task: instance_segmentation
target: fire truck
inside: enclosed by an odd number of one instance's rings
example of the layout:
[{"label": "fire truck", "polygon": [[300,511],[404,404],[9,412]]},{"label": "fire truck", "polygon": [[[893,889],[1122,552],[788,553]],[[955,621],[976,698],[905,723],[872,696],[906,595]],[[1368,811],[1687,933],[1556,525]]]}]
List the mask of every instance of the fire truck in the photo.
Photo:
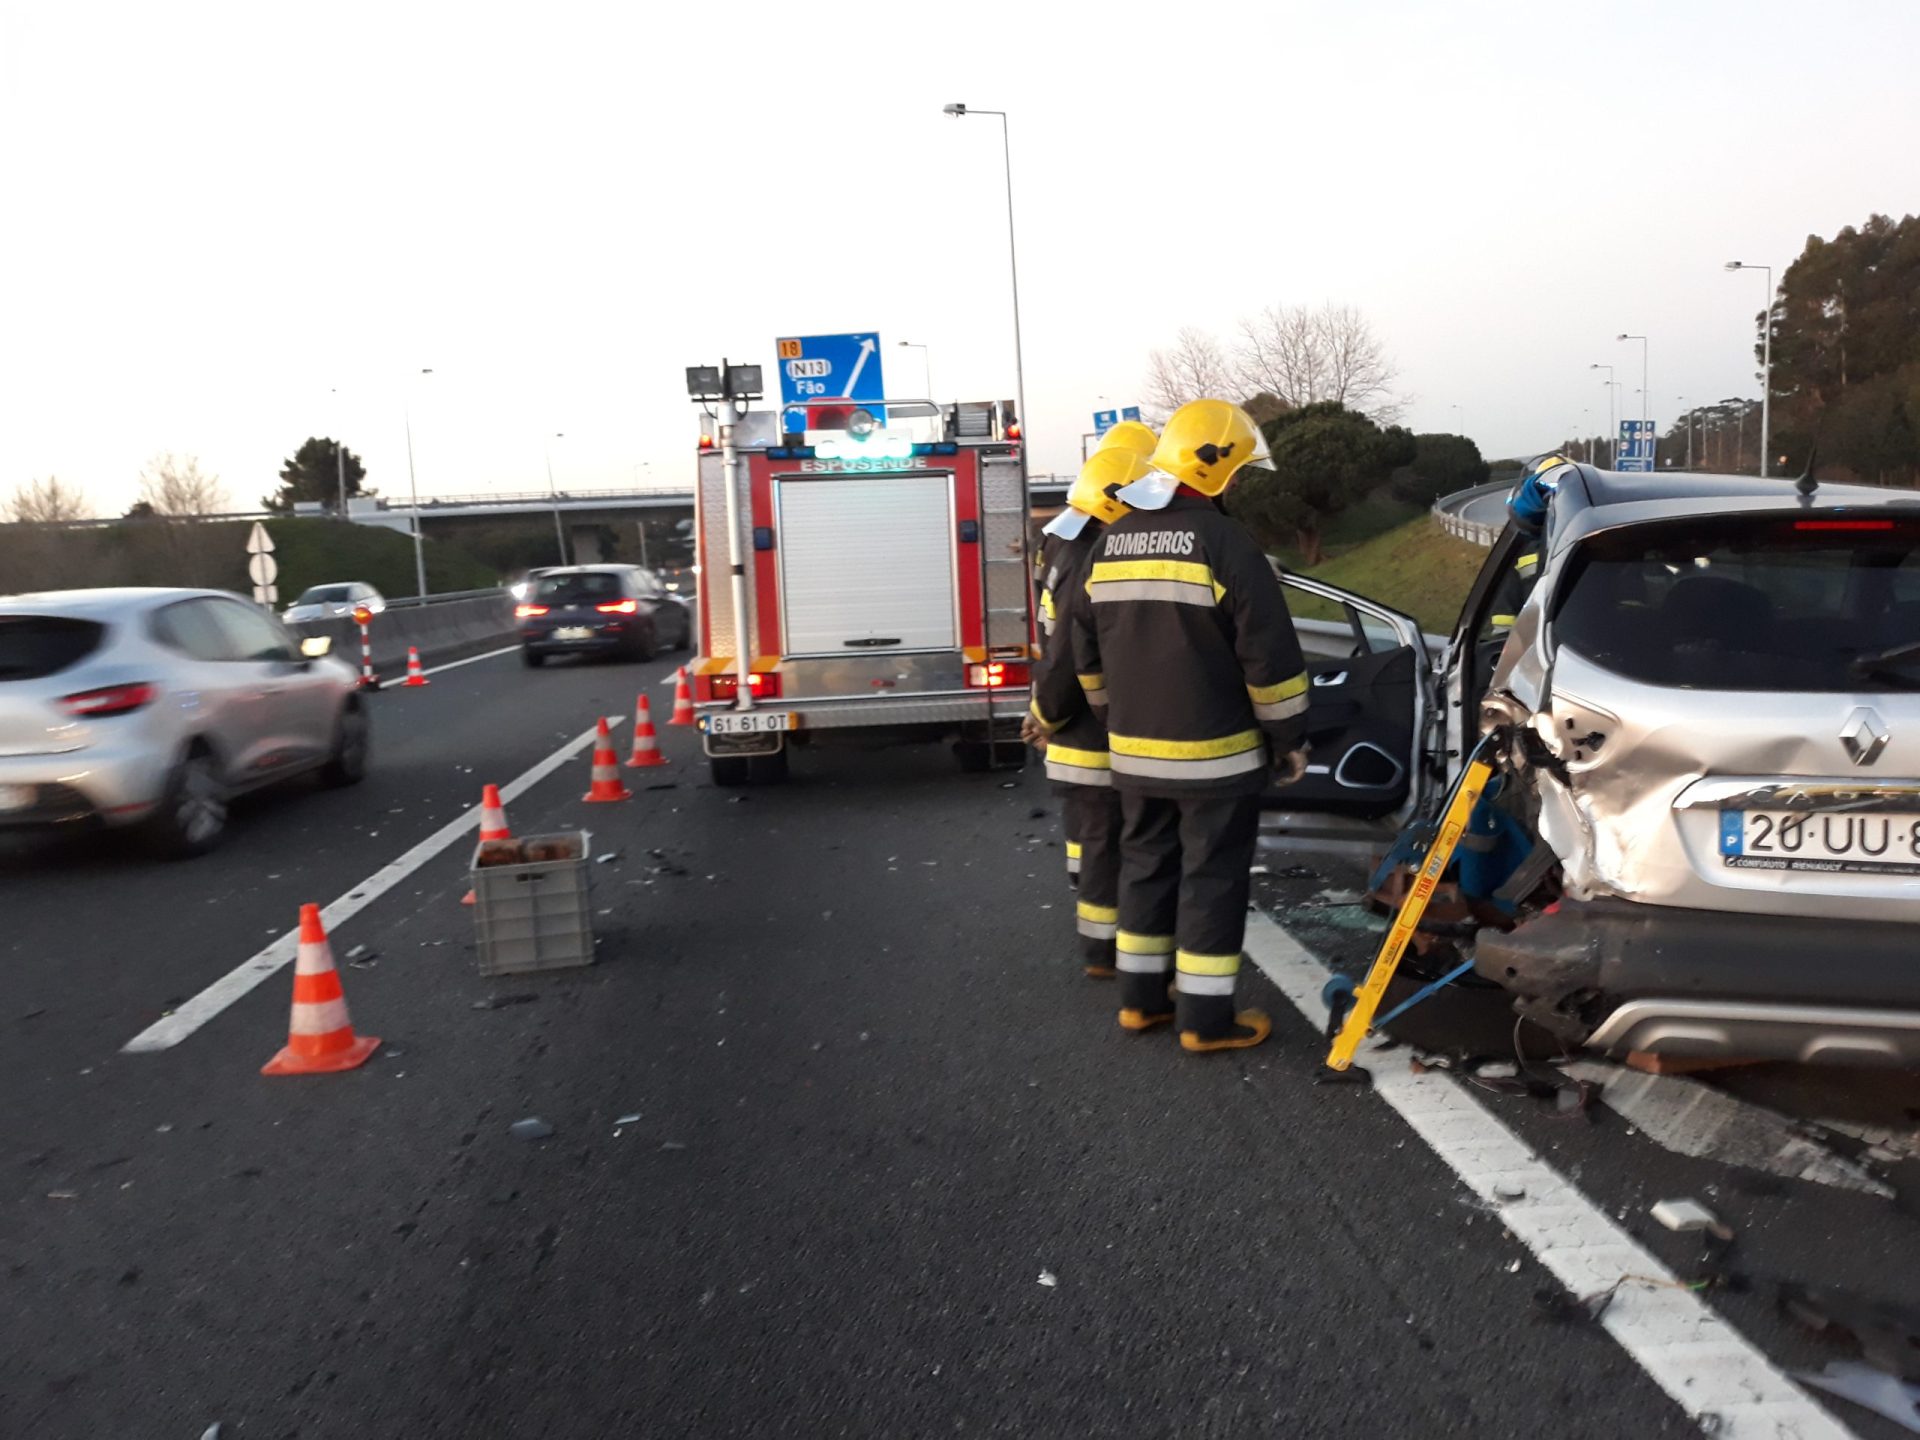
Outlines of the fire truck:
[{"label": "fire truck", "polygon": [[1030,665],[1037,656],[1030,584],[1029,499],[1019,432],[1006,405],[884,401],[869,409],[817,409],[803,431],[782,431],[780,411],[735,416],[700,443],[695,514],[700,650],[691,667],[698,721],[715,783],[737,785],[783,779],[791,745],[948,741],[967,770],[1019,761],[1019,722],[1027,707]]}]

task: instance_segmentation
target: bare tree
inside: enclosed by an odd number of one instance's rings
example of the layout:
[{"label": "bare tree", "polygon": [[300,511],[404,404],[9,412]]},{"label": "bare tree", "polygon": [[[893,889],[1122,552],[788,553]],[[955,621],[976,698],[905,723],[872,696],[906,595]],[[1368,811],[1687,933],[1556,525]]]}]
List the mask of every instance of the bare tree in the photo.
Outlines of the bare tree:
[{"label": "bare tree", "polygon": [[203,472],[195,456],[179,456],[166,452],[154,456],[142,471],[139,482],[140,501],[151,514],[169,517],[192,517],[223,513],[229,504],[228,494],[219,477]]},{"label": "bare tree", "polygon": [[1327,303],[1317,308],[1300,305],[1272,305],[1241,321],[1232,363],[1240,393],[1269,393],[1295,407],[1320,401],[1336,401],[1385,425],[1397,419],[1405,406],[1391,391],[1398,374],[1366,318],[1356,307]]},{"label": "bare tree", "polygon": [[54,476],[21,482],[0,509],[7,519],[19,523],[57,523],[86,518],[89,503],[80,487]]},{"label": "bare tree", "polygon": [[1181,328],[1172,347],[1152,350],[1144,391],[1146,407],[1161,419],[1192,399],[1211,396],[1230,397],[1240,392],[1234,366],[1217,338],[1195,327]]}]

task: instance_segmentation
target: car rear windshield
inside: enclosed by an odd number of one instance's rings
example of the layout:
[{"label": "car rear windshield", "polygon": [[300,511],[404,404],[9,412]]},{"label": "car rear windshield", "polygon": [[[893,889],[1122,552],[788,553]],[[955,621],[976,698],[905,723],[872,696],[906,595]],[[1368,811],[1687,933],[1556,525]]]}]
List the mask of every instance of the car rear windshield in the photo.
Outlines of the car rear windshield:
[{"label": "car rear windshield", "polygon": [[620,598],[623,594],[621,576],[608,572],[589,572],[569,575],[555,575],[543,577],[537,582],[535,598],[542,602],[564,604],[596,602]]},{"label": "car rear windshield", "polygon": [[1630,679],[1684,689],[1754,691],[1920,690],[1920,522],[1827,512],[1788,517],[1727,517],[1665,522],[1602,533],[1582,544],[1553,603],[1555,642]]},{"label": "car rear windshield", "polygon": [[105,635],[105,627],[92,621],[56,617],[0,615],[0,682],[37,679],[54,675],[72,666],[97,649]]},{"label": "car rear windshield", "polygon": [[299,597],[298,604],[339,602],[346,602],[352,598],[350,584],[336,584],[311,587]]}]

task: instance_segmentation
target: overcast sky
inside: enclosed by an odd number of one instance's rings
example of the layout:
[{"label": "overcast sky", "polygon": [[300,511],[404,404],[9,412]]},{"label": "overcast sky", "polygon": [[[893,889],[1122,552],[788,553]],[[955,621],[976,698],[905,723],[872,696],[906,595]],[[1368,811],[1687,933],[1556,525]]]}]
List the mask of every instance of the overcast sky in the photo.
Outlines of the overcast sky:
[{"label": "overcast sky", "polygon": [[1332,299],[1363,308],[1396,358],[1415,429],[1467,429],[1491,456],[1536,449],[1607,414],[1594,360],[1639,387],[1638,351],[1615,334],[1650,332],[1654,410],[1757,391],[1748,347],[1764,281],[1721,272],[1727,258],[1786,265],[1811,233],[1920,208],[1920,7],[1910,3],[1473,4],[1467,3],[910,4],[482,4],[0,0],[0,189],[8,216],[0,275],[0,486],[53,472],[82,484],[100,511],[124,508],[145,457],[162,449],[196,455],[251,504],[306,435],[340,433],[389,495],[407,489],[403,414],[410,404],[421,493],[544,488],[547,436],[561,486],[684,481],[697,428],[681,368],[726,356],[772,365],[775,336],[878,329],[893,393],[922,392],[921,341],[942,399],[1010,396],[1015,388],[998,122],[940,113],[952,101],[1009,110],[1034,468],[1071,470],[1092,408],[1135,400],[1149,350],[1186,323],[1222,330],[1264,303]]}]

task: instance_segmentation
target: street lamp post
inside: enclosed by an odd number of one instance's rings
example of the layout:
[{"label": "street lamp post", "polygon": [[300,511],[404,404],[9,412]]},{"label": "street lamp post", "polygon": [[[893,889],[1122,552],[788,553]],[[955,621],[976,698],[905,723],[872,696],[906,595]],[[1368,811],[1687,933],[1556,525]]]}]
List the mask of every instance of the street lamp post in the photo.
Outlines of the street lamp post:
[{"label": "street lamp post", "polygon": [[1616,382],[1613,377],[1615,366],[1595,362],[1589,365],[1591,370],[1604,370],[1608,373],[1605,383],[1609,390],[1609,428],[1608,439],[1609,469],[1617,468],[1617,439]]},{"label": "street lamp post", "polygon": [[1466,433],[1464,423],[1464,414],[1463,407],[1457,403],[1452,403],[1449,408],[1453,413],[1456,433],[1464,437]]},{"label": "street lamp post", "polygon": [[[348,514],[348,501],[344,468],[344,453],[342,443],[335,437],[336,458],[336,478],[338,490],[338,514],[340,519],[345,520]],[[329,392],[336,397],[334,408],[334,420],[336,428],[340,428],[339,421],[338,387],[332,387]]]},{"label": "street lamp post", "polygon": [[1763,332],[1763,384],[1760,427],[1760,475],[1763,479],[1769,474],[1772,310],[1774,301],[1774,289],[1771,266],[1752,264],[1735,260],[1726,263],[1724,268],[1730,272],[1746,269],[1755,269],[1764,272],[1766,277],[1768,302],[1765,313]]},{"label": "street lamp post", "polygon": [[[543,447],[549,481],[550,503],[555,527],[559,561],[563,567],[569,564],[566,542],[563,528],[551,458],[551,442],[547,441]],[[556,432],[552,438],[564,438],[564,432]]]},{"label": "street lamp post", "polygon": [[1623,333],[1616,337],[1617,341],[1631,341],[1636,340],[1641,343],[1643,352],[1643,383],[1641,390],[1643,401],[1641,418],[1644,426],[1650,419],[1651,394],[1648,379],[1648,336]]},{"label": "street lamp post", "polygon": [[922,351],[924,374],[924,381],[926,388],[925,399],[933,400],[930,365],[930,353],[929,346],[923,343],[900,340],[896,344],[902,348],[917,348]]},{"label": "street lamp post", "polygon": [[1024,396],[1024,374],[1019,305],[1017,265],[1017,248],[1015,242],[1013,195],[1011,179],[1010,142],[1006,111],[970,110],[965,104],[951,103],[943,107],[943,113],[957,118],[971,114],[996,116],[1001,119],[1003,132],[1003,157],[1007,196],[1007,209],[1013,320],[1016,358],[1016,389],[1019,412],[1019,423],[1024,426],[1030,423]]},{"label": "street lamp post", "polygon": [[1684,467],[1690,471],[1693,467],[1693,417],[1691,412],[1686,409],[1686,396],[1677,396],[1677,403],[1681,408],[1679,412],[1685,428],[1686,458]]},{"label": "street lamp post", "polygon": [[[412,534],[416,566],[417,595],[424,599],[427,593],[420,508],[418,495],[410,420],[410,391],[403,403],[403,418],[406,434],[412,516]],[[421,375],[431,375],[434,371],[429,367],[423,367],[417,372]]]}]

